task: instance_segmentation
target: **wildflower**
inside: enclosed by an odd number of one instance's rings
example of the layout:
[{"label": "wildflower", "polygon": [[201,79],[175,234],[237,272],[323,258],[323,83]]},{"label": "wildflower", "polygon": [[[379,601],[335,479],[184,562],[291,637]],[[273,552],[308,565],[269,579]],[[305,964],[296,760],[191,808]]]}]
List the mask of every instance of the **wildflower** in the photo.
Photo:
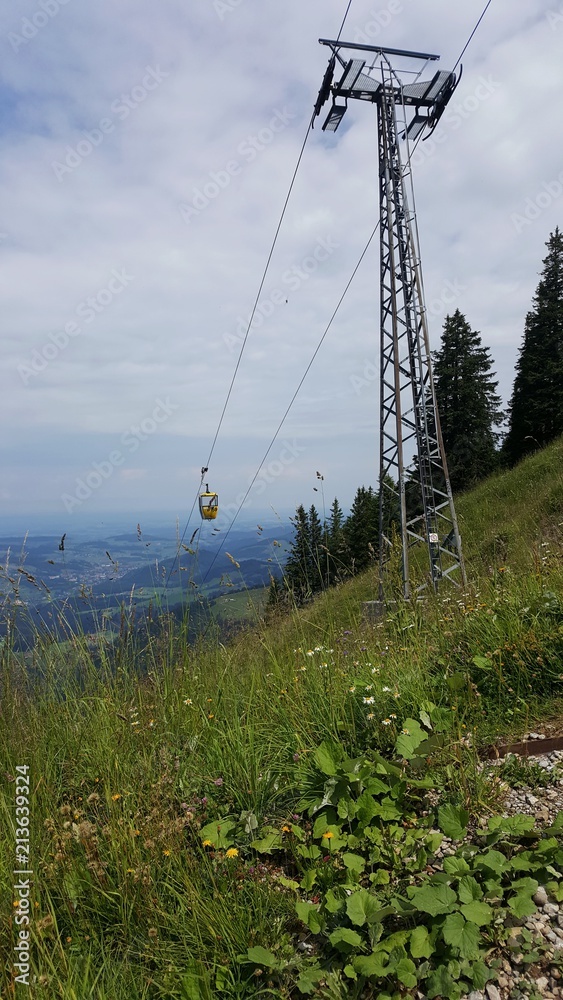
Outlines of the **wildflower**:
[{"label": "wildflower", "polygon": [[389,693],[391,692],[391,688],[387,686],[384,686],[382,689],[383,693]]},{"label": "wildflower", "polygon": [[220,777],[216,779],[214,779],[213,784],[219,787],[223,785],[223,779]]},{"label": "wildflower", "polygon": [[311,657],[314,655],[314,651],[312,650],[308,650],[306,653],[307,656]]},{"label": "wildflower", "polygon": [[203,841],[203,845],[204,847],[213,846],[213,844],[211,840],[207,839]]},{"label": "wildflower", "polygon": [[372,696],[368,697],[363,697],[363,703],[366,704],[371,705],[375,703],[375,698]]},{"label": "wildflower", "polygon": [[115,794],[111,796],[112,800],[113,801],[117,801],[122,798],[122,795],[118,793]]},{"label": "wildflower", "polygon": [[229,848],[226,852],[226,857],[229,858],[233,858],[237,857],[239,853],[238,849],[234,848]]},{"label": "wildflower", "polygon": [[403,735],[410,735],[410,731],[406,728],[403,728],[401,732],[402,732]]},{"label": "wildflower", "polygon": [[156,928],[152,927],[148,929],[148,935],[151,939],[155,939],[158,935],[158,932]]},{"label": "wildflower", "polygon": [[210,721],[211,720],[215,717],[213,713],[209,713],[207,717]]},{"label": "wildflower", "polygon": [[132,726],[139,726],[139,721],[136,720],[131,723]]},{"label": "wildflower", "polygon": [[326,831],[322,836],[322,839],[326,839],[329,840],[333,838],[334,834],[330,831]]},{"label": "wildflower", "polygon": [[149,722],[149,726],[150,728],[154,727],[155,724],[153,719],[152,718]]},{"label": "wildflower", "polygon": [[328,667],[328,663],[325,662],[325,663],[320,664],[320,668],[322,669],[326,669]]},{"label": "wildflower", "polygon": [[365,688],[366,691],[369,691],[373,689],[373,684],[368,684],[370,685],[366,685]]},{"label": "wildflower", "polygon": [[374,713],[370,713],[367,715],[367,719],[370,721],[372,721],[375,717]]},{"label": "wildflower", "polygon": [[397,719],[397,715],[391,713],[390,715],[390,719],[395,720]]},{"label": "wildflower", "polygon": [[399,691],[395,691],[394,693],[394,697],[395,699],[399,699],[400,698],[400,694]]},{"label": "wildflower", "polygon": [[285,825],[283,826],[282,827],[282,832],[286,833],[290,833],[291,832],[291,828],[289,826]]},{"label": "wildflower", "polygon": [[163,852],[163,855],[167,857],[170,856],[171,852],[169,849],[165,849]]},{"label": "wildflower", "polygon": [[186,705],[192,705],[193,703],[192,699],[188,699],[190,698],[186,699],[185,698],[184,703]]},{"label": "wildflower", "polygon": [[386,726],[391,725],[391,719],[389,718],[382,720],[382,724]]},{"label": "wildflower", "polygon": [[356,687],[354,684],[353,686],[349,688],[349,692],[351,693],[355,693],[356,689]]}]

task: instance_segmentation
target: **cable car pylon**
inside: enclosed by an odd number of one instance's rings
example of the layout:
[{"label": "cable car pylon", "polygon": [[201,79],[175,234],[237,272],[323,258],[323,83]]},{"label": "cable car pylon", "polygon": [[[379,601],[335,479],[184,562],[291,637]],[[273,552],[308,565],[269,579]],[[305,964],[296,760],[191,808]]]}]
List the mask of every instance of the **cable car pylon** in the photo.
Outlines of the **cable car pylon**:
[{"label": "cable car pylon", "polygon": [[[438,55],[320,39],[320,43],[331,48],[332,54],[315,107],[315,117],[332,96],[332,104],[322,130],[337,131],[351,98],[376,104],[378,120],[380,235],[380,372],[379,585],[378,601],[370,602],[372,615],[380,614],[397,595],[391,571],[398,547],[402,596],[406,601],[430,587],[436,592],[443,579],[462,587],[467,585],[460,538],[441,431],[433,379],[416,220],[407,198],[407,186],[412,186],[410,155],[403,164],[400,149],[400,137],[413,141],[434,130],[460,79],[453,72],[441,71],[421,80],[428,64],[437,61]],[[427,569],[415,585],[410,548],[416,545],[427,550]],[[339,81],[333,82],[338,63],[344,71]],[[342,50],[356,50],[354,58],[343,58]]]}]

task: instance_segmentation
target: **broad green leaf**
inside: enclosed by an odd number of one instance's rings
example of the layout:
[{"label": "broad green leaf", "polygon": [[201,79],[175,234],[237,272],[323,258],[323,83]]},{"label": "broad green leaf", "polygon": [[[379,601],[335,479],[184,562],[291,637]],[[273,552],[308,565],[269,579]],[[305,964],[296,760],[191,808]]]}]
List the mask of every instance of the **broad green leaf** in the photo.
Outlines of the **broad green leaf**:
[{"label": "broad green leaf", "polygon": [[479,926],[483,926],[489,924],[493,919],[494,915],[494,911],[487,903],[478,901],[474,901],[461,905],[461,911],[465,918],[470,921]]},{"label": "broad green leaf", "polygon": [[373,817],[378,814],[378,804],[371,794],[365,791],[359,796],[357,803],[357,819],[362,826],[367,826]]},{"label": "broad green leaf", "polygon": [[322,919],[316,906],[305,901],[300,901],[296,903],[296,913],[300,920],[315,934],[321,933],[322,928]]},{"label": "broad green leaf", "polygon": [[379,869],[370,876],[373,885],[386,885],[390,883],[390,875],[388,871],[384,869]]},{"label": "broad green leaf", "polygon": [[523,917],[530,916],[536,912],[537,908],[530,895],[522,892],[517,894],[508,900],[508,906],[515,915],[520,918]]},{"label": "broad green leaf", "polygon": [[198,832],[203,843],[210,841],[212,846],[216,848],[223,849],[230,847],[234,843],[234,839],[231,835],[231,831],[235,828],[236,824],[232,821],[228,820],[219,820],[208,824]]},{"label": "broad green leaf", "polygon": [[434,951],[434,948],[431,942],[427,928],[423,926],[418,926],[411,932],[410,941],[410,947],[411,953],[414,958],[430,958]]},{"label": "broad green leaf", "polygon": [[313,869],[309,869],[304,876],[300,883],[300,887],[306,891],[310,892],[314,885],[316,881],[317,876],[317,872]]},{"label": "broad green leaf", "polygon": [[409,958],[402,958],[397,965],[395,971],[397,978],[404,986],[411,989],[415,987],[417,983],[416,968],[415,964]]},{"label": "broad green leaf", "polygon": [[298,882],[296,880],[290,879],[282,875],[281,874],[278,878],[279,883],[285,887],[291,889],[296,890],[300,887]]},{"label": "broad green leaf", "polygon": [[270,829],[262,839],[253,841],[251,845],[254,850],[264,854],[270,854],[274,851],[282,848],[282,835],[277,829]]},{"label": "broad green leaf", "polygon": [[470,873],[470,867],[463,858],[452,856],[444,858],[443,869],[447,874],[460,876]]},{"label": "broad green leaf", "polygon": [[475,868],[486,868],[491,870],[501,875],[508,867],[508,863],[504,855],[497,851],[491,850],[484,855],[478,856],[475,860]]},{"label": "broad green leaf", "polygon": [[346,868],[351,871],[359,873],[363,872],[366,863],[365,859],[358,855],[351,853],[344,853],[342,856],[342,860]]},{"label": "broad green leaf", "polygon": [[453,1000],[456,996],[459,997],[461,991],[457,987],[448,971],[444,966],[440,966],[432,974],[427,981],[425,989],[426,995],[432,1000],[436,997],[448,998],[446,1000]]},{"label": "broad green leaf", "polygon": [[357,973],[362,976],[367,978],[371,977],[384,978],[388,971],[387,957],[386,953],[380,952],[367,956],[356,956],[353,961],[353,966]]},{"label": "broad green leaf", "polygon": [[508,834],[519,836],[533,829],[535,822],[534,817],[521,814],[517,814],[509,817],[492,817],[489,821],[489,828],[492,829],[491,823],[499,818],[500,822],[495,829],[500,829]]},{"label": "broad green leaf", "polygon": [[317,966],[304,970],[299,977],[296,984],[300,992],[305,995],[313,995],[316,991],[318,982],[326,977],[326,971]]},{"label": "broad green leaf", "polygon": [[344,907],[344,900],[337,897],[332,889],[330,889],[326,892],[325,899],[325,908],[329,913],[334,914]]},{"label": "broad green leaf", "polygon": [[346,904],[347,915],[352,923],[357,926],[362,926],[365,924],[373,923],[375,917],[381,908],[378,900],[365,889],[361,889],[348,897]]},{"label": "broad green leaf", "polygon": [[443,934],[445,942],[458,949],[462,958],[472,959],[479,956],[479,949],[480,933],[478,927],[472,922],[466,920],[460,912],[447,915],[443,928]]},{"label": "broad green leaf", "polygon": [[491,670],[493,667],[493,663],[491,659],[487,657],[479,656],[475,656],[472,663],[480,669],[485,670]]},{"label": "broad green leaf", "polygon": [[343,971],[345,976],[355,981],[357,980],[357,973],[352,965],[349,964],[345,966]]},{"label": "broad green leaf", "polygon": [[279,960],[269,951],[261,946],[255,946],[248,949],[247,956],[249,961],[259,966],[263,966],[272,969],[279,968],[280,964]]},{"label": "broad green leaf", "polygon": [[426,886],[415,891],[412,896],[412,903],[420,910],[433,916],[441,914],[450,913],[456,903],[457,899],[455,892],[448,886],[444,884],[433,886]]},{"label": "broad green leaf", "polygon": [[362,938],[358,933],[348,928],[339,927],[329,935],[330,943],[338,950],[348,954],[362,945]]},{"label": "broad green leaf", "polygon": [[438,813],[438,824],[440,828],[446,836],[453,840],[461,840],[466,835],[469,818],[469,813],[462,807],[457,807],[451,804],[448,804],[439,808]]},{"label": "broad green leaf", "polygon": [[312,845],[308,847],[304,845],[298,845],[297,850],[298,854],[305,859],[312,860],[317,860],[321,855],[321,851],[317,845]]},{"label": "broad green leaf", "polygon": [[478,961],[471,964],[471,976],[473,985],[476,990],[484,990],[487,982],[494,977],[494,973],[492,969],[489,969],[482,961]]},{"label": "broad green leaf", "polygon": [[482,899],[483,893],[479,883],[471,876],[465,876],[460,879],[458,886],[458,895],[461,903],[468,904],[474,901]]},{"label": "broad green leaf", "polygon": [[403,729],[397,738],[395,750],[402,757],[406,759],[411,759],[415,754],[416,749],[424,742],[428,735],[421,727],[419,722],[409,718],[403,724]]},{"label": "broad green leaf", "polygon": [[329,776],[335,776],[338,772],[340,762],[342,758],[342,754],[339,747],[325,740],[316,750],[314,754],[315,761],[322,772]]}]

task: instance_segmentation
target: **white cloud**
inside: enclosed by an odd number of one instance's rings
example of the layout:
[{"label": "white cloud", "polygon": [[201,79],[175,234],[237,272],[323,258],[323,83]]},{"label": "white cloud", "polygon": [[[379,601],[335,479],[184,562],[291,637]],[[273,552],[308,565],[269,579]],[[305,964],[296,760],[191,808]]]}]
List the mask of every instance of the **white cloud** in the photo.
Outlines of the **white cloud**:
[{"label": "white cloud", "polygon": [[[70,0],[43,24],[40,0],[12,1],[0,11],[2,98],[0,248],[3,319],[0,417],[11,430],[5,446],[6,489],[0,497],[0,511],[61,509],[60,495],[115,446],[127,428],[151,413],[156,397],[170,397],[178,408],[142,451],[143,480],[124,469],[91,499],[92,506],[184,510],[199,467],[207,457],[237,358],[233,345],[250,311],[329,54],[317,38],[335,36],[344,12],[342,0],[312,3],[242,0],[221,17],[211,1],[189,6],[177,0],[158,6],[148,0],[101,1],[88,7]],[[456,303],[491,348],[505,399],[510,394],[513,368],[549,232],[561,221],[563,197],[556,197],[519,233],[512,218],[563,171],[553,117],[562,93],[561,31],[549,24],[542,0],[516,0],[509,10],[494,1],[464,58],[464,77],[440,126],[443,142],[420,144],[415,169],[415,188],[434,347],[454,287]],[[374,108],[355,104],[335,140],[316,128],[309,140],[260,302],[264,319],[252,329],[209,474],[228,499],[246,488],[377,220],[377,146]],[[306,451],[264,491],[261,501],[297,505],[312,473],[324,463],[326,492],[347,498],[358,483],[377,480],[377,382],[356,393],[352,379],[378,357],[378,240],[368,254],[282,432],[299,437]],[[451,68],[483,8],[481,1],[455,8],[444,0],[396,0],[395,5],[354,0],[344,37],[351,38],[375,21],[380,27],[375,43],[442,53],[441,67]],[[287,277],[313,255],[321,239],[338,245],[300,283]],[[8,36],[21,31],[23,17],[43,26],[17,47]],[[110,281],[123,269],[132,279],[109,299]],[[25,381],[20,369],[39,357],[49,362]],[[184,205],[199,206],[186,222]]]}]

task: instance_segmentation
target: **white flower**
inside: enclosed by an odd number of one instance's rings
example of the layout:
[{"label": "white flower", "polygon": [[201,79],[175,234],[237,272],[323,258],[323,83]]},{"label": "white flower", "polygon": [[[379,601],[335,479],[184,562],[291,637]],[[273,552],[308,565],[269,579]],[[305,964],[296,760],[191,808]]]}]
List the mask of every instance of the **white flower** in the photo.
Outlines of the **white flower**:
[{"label": "white flower", "polygon": [[349,692],[351,693],[355,693],[357,687],[353,686],[349,688]]},{"label": "white flower", "polygon": [[375,698],[372,696],[368,697],[364,697],[363,699],[363,703],[366,704],[371,705],[375,703]]},{"label": "white flower", "polygon": [[382,724],[386,726],[391,725],[391,719],[387,718],[387,719],[382,720]]},{"label": "white flower", "polygon": [[387,693],[391,692],[391,688],[387,686],[384,686],[382,689],[383,693]]}]

